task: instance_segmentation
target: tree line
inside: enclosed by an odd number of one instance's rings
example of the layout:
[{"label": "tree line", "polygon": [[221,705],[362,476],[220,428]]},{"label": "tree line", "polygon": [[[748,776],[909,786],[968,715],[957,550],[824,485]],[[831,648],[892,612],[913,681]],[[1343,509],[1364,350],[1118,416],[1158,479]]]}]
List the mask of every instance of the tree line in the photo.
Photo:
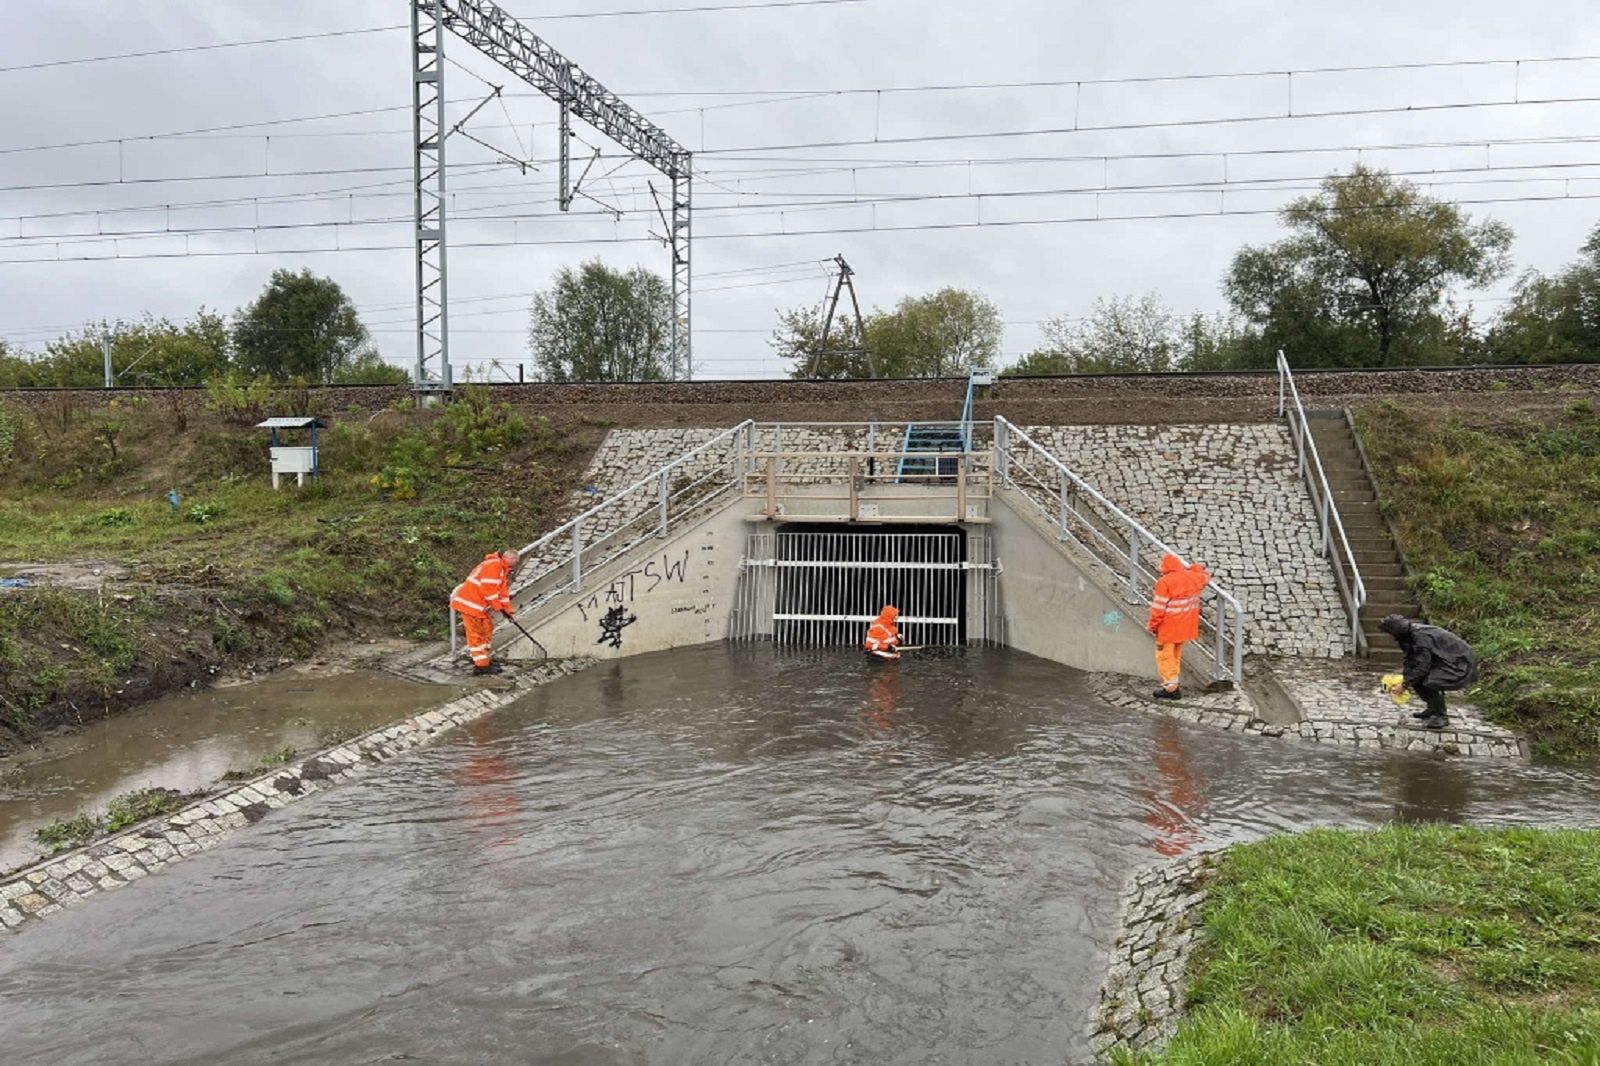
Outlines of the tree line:
[{"label": "tree line", "polygon": [[257,299],[230,317],[202,308],[188,321],[178,323],[162,318],[84,326],[47,343],[38,354],[11,349],[0,340],[0,388],[35,387],[100,387],[104,382],[104,342],[109,337],[115,383],[130,386],[188,386],[229,377],[328,384],[405,382],[410,379],[404,370],[383,362],[352,303],[337,282],[308,271],[275,270]]}]

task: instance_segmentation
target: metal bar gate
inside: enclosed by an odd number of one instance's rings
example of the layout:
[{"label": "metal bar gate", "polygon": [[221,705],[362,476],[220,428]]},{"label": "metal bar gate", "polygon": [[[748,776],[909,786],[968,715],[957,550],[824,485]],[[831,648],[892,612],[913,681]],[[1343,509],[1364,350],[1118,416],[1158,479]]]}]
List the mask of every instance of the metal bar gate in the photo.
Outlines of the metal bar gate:
[{"label": "metal bar gate", "polygon": [[[811,646],[856,645],[886,603],[900,608],[899,629],[906,645],[960,646],[971,639],[987,639],[986,632],[969,633],[969,575],[980,570],[982,580],[971,582],[986,607],[991,566],[987,560],[968,560],[968,533],[960,528],[930,532],[886,532],[868,527],[861,529],[764,533],[753,534],[734,629],[735,639],[752,639],[767,635],[777,644]],[[980,612],[978,628],[987,627]]]}]

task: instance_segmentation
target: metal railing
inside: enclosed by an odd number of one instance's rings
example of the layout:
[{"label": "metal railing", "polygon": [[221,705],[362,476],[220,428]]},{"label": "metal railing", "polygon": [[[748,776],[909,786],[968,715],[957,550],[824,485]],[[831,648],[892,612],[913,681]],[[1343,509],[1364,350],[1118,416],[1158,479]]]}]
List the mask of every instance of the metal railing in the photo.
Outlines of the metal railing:
[{"label": "metal railing", "polygon": [[586,577],[649,539],[667,536],[686,519],[695,519],[724,497],[731,499],[753,452],[755,422],[746,420],[679,456],[520,549],[524,562],[512,585],[522,611],[529,610],[564,592],[582,593]]},{"label": "metal railing", "polygon": [[[896,451],[793,451],[751,452],[751,461],[742,478],[742,496],[763,501],[760,513],[770,519],[782,516],[856,522],[870,516],[884,521],[884,515],[864,515],[863,504],[880,504],[887,500],[904,498],[877,494],[879,487],[908,484],[925,486],[933,490],[915,495],[915,503],[933,505],[915,515],[887,516],[901,520],[966,520],[969,500],[987,499],[992,493],[992,452],[939,453],[949,467],[921,473],[901,473],[906,457],[923,457],[929,453]],[[841,506],[819,513],[791,513],[796,505],[836,504]]]},{"label": "metal railing", "polygon": [[[994,421],[994,465],[999,486],[1014,489],[1031,503],[1064,540],[1072,543],[1109,574],[1130,606],[1148,605],[1160,572],[1160,561],[1166,554],[1183,557],[1016,426],[997,416]],[[1212,659],[1215,679],[1241,682],[1245,637],[1245,612],[1241,600],[1213,579],[1202,597],[1201,640],[1196,642]]]},{"label": "metal railing", "polygon": [[1287,418],[1299,465],[1299,472],[1306,481],[1318,519],[1317,550],[1330,561],[1341,600],[1349,616],[1353,651],[1359,654],[1366,644],[1359,614],[1367,599],[1367,592],[1337,508],[1309,427],[1309,422],[1290,367],[1282,350],[1277,353],[1277,367],[1279,382],[1279,416]]}]

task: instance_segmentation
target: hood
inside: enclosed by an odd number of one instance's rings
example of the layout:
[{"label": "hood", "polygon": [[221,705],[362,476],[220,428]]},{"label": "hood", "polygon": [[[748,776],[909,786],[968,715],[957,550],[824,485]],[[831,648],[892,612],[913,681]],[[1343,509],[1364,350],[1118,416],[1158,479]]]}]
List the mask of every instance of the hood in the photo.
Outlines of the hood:
[{"label": "hood", "polygon": [[888,624],[892,624],[898,617],[900,613],[897,607],[885,605],[881,610],[878,620],[883,623]]},{"label": "hood", "polygon": [[1400,637],[1410,635],[1412,628],[1412,623],[1401,614],[1390,614],[1380,622],[1379,629],[1383,632],[1395,637]]},{"label": "hood", "polygon": [[1164,575],[1178,572],[1184,570],[1184,565],[1179,557],[1174,554],[1169,553],[1164,555],[1161,561],[1160,566],[1161,573]]}]

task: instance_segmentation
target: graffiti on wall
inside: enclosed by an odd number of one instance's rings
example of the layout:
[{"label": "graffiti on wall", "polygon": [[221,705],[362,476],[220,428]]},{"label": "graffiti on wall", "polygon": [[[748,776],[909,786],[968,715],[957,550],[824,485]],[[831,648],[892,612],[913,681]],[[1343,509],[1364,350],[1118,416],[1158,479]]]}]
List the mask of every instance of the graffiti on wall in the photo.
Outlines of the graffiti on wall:
[{"label": "graffiti on wall", "polygon": [[587,622],[599,615],[611,613],[614,609],[631,604],[641,595],[648,595],[664,584],[687,584],[689,549],[684,549],[680,554],[664,552],[659,556],[629,570],[613,579],[602,589],[579,601],[577,606],[583,620]]},{"label": "graffiti on wall", "polygon": [[594,642],[598,645],[606,644],[615,649],[620,649],[622,645],[622,630],[638,621],[637,616],[626,611],[621,605],[610,608],[600,620],[600,637]]}]

